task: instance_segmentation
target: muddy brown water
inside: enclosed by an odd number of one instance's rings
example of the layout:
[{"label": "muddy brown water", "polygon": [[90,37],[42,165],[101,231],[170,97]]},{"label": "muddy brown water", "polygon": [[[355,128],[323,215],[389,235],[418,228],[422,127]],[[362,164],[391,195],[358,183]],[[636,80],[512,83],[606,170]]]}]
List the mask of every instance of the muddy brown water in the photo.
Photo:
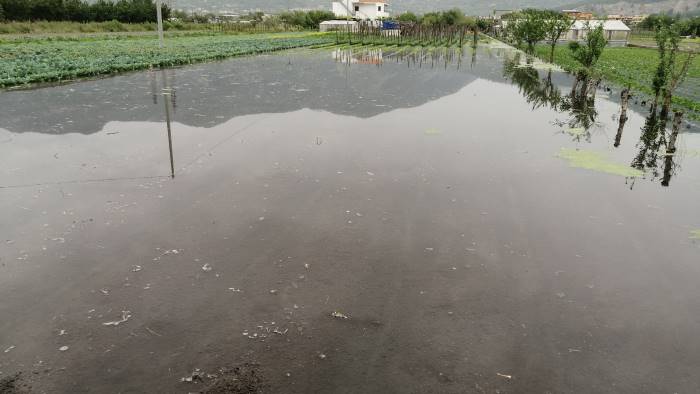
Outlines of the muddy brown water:
[{"label": "muddy brown water", "polygon": [[[574,114],[551,101],[556,92],[567,95],[573,81],[561,72],[513,67],[516,54],[507,48],[487,46],[460,54],[399,54],[388,51],[296,51],[0,94],[0,385],[6,392],[59,393],[189,393],[193,392],[348,393],[582,392],[615,393],[700,392],[700,242],[692,236],[700,226],[700,134],[683,124],[676,156],[652,158],[659,148],[643,131],[647,111],[634,98],[618,149],[613,146],[618,128],[619,90],[598,89],[593,116]],[[574,166],[558,156],[563,149],[600,153],[613,163],[628,167],[642,151],[644,176],[632,178]],[[170,105],[175,178],[171,178],[164,105]],[[164,101],[163,88],[172,94]]]}]

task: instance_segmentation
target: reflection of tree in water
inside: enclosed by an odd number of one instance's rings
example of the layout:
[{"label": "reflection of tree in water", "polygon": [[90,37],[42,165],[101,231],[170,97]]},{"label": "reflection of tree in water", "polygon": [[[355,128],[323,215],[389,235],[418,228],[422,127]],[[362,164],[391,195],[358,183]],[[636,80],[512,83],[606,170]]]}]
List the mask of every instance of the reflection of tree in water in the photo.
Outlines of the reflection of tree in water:
[{"label": "reflection of tree in water", "polygon": [[588,81],[577,79],[569,95],[563,96],[558,87],[553,83],[551,70],[541,79],[537,69],[521,64],[521,54],[517,53],[513,58],[506,58],[504,62],[504,75],[517,85],[521,94],[525,97],[526,101],[535,109],[542,107],[548,107],[560,112],[568,114],[569,119],[554,121],[558,126],[567,127],[571,130],[582,130],[572,134],[575,139],[579,140],[583,138],[590,142],[590,128],[595,125],[597,114],[595,107],[595,94],[587,94],[590,90]]},{"label": "reflection of tree in water", "polygon": [[[568,114],[569,119],[555,122],[558,126],[568,127],[568,133],[576,140],[586,139],[589,143],[591,137],[589,129],[596,124],[595,95],[599,82],[584,75],[577,75],[569,94],[564,96],[552,80],[551,70],[542,79],[537,69],[521,62],[521,53],[510,58],[506,57],[504,61],[504,75],[517,85],[520,92],[533,109],[548,107],[556,111]],[[669,186],[671,179],[678,171],[676,142],[682,126],[683,111],[675,111],[669,132],[667,125],[669,121],[667,111],[659,111],[653,107],[643,126],[637,146],[638,151],[630,166],[643,171],[652,179],[660,178],[662,186]],[[619,147],[627,119],[627,109],[629,100],[632,96],[629,89],[622,89],[617,132],[615,138],[614,147]]]},{"label": "reflection of tree in water", "polygon": [[683,112],[679,111],[675,112],[670,132],[667,131],[668,118],[662,114],[658,114],[654,107],[646,118],[637,146],[639,150],[632,162],[632,167],[644,171],[653,179],[661,177],[661,182],[662,186],[669,186],[672,176],[675,175],[679,167],[675,160],[677,139],[680,132]]}]

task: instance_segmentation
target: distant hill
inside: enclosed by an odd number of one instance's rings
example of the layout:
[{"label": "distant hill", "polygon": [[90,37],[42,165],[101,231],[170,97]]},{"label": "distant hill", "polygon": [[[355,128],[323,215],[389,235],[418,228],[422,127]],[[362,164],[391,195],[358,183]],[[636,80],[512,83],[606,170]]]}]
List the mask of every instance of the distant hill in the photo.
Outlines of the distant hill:
[{"label": "distant hill", "polygon": [[[565,9],[573,8],[592,11],[602,14],[624,13],[629,14],[643,14],[664,12],[683,13],[698,13],[700,9],[700,0],[583,0],[578,2],[570,0],[390,0],[391,11],[396,13],[408,10],[420,13],[436,10],[454,8],[459,8],[472,15],[488,15],[495,9],[514,9],[531,7],[540,8]],[[257,10],[267,12],[278,12],[290,9],[330,9],[331,0],[163,0],[171,3],[174,8],[203,12],[228,13],[236,13]]]}]

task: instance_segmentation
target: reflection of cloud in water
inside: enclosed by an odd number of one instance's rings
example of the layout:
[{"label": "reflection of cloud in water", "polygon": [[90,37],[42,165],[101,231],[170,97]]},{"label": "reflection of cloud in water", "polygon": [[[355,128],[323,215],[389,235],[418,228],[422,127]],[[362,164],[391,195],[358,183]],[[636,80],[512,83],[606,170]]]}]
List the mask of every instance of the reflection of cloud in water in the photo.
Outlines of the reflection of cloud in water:
[{"label": "reflection of cloud in water", "polygon": [[[0,106],[4,111],[0,126],[13,132],[37,132],[59,134],[74,132],[88,134],[101,130],[106,123],[112,121],[162,121],[164,117],[162,107],[158,102],[162,87],[168,86],[174,89],[175,121],[198,127],[211,127],[238,116],[262,113],[283,113],[305,108],[364,118],[370,117],[399,108],[415,107],[456,92],[477,78],[479,73],[453,69],[427,68],[397,71],[403,64],[385,60],[381,66],[364,64],[345,64],[335,61],[329,51],[302,51],[264,56],[248,57],[169,70],[165,73],[168,81],[163,81],[160,73],[142,72],[110,78],[81,82],[63,86],[5,93],[0,96]],[[368,54],[365,58],[376,58],[376,54]]]}]

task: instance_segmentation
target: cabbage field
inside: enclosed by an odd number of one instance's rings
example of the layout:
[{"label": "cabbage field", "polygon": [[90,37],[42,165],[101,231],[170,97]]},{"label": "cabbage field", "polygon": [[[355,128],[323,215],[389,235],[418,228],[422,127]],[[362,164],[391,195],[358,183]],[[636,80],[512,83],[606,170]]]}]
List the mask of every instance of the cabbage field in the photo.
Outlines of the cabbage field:
[{"label": "cabbage field", "polygon": [[158,67],[180,65],[230,57],[300,47],[320,46],[336,42],[334,36],[312,33],[282,33],[278,34],[182,36],[168,37],[164,48],[159,48],[157,39],[150,37],[111,37],[87,39],[28,39],[0,41],[0,87],[59,81]]}]

